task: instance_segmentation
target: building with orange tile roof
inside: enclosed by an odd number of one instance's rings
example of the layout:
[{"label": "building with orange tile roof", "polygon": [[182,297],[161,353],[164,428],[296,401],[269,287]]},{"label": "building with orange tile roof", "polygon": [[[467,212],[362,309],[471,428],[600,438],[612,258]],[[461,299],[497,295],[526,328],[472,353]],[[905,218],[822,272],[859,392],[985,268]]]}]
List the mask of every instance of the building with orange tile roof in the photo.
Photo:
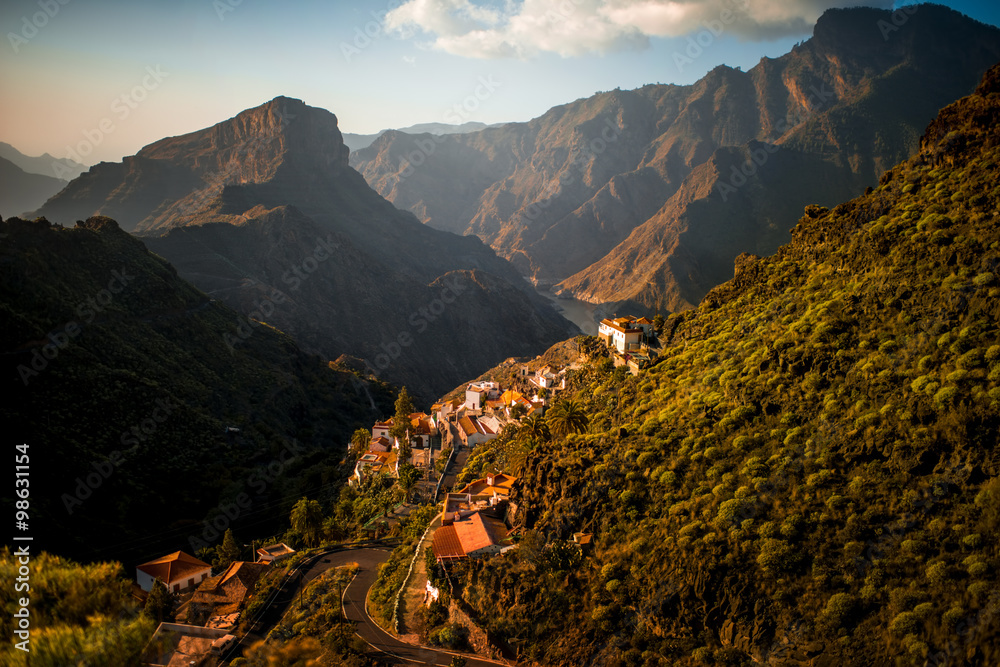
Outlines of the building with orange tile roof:
[{"label": "building with orange tile roof", "polygon": [[470,558],[477,558],[498,553],[503,549],[507,540],[507,528],[501,520],[488,516],[481,512],[475,512],[469,516],[437,529],[433,539],[433,551],[437,562],[446,562]]},{"label": "building with orange tile roof", "polygon": [[178,592],[192,588],[211,576],[211,566],[204,562],[181,551],[177,551],[171,554],[137,566],[137,583],[145,591],[151,591],[155,580],[161,580],[170,592]]},{"label": "building with orange tile roof", "polygon": [[475,480],[456,492],[458,494],[466,494],[472,496],[493,496],[508,497],[510,493],[510,489],[517,478],[501,472],[502,473],[492,473],[483,478]]},{"label": "building with orange tile roof", "polygon": [[238,612],[244,601],[253,593],[260,578],[271,566],[266,562],[255,562],[235,561],[221,574],[206,580],[198,587],[191,600],[192,609],[200,613],[206,613],[213,617],[224,616]]},{"label": "building with orange tile roof", "polygon": [[466,415],[459,419],[458,424],[458,431],[461,442],[470,448],[491,440],[497,437],[499,430],[499,425],[495,420]]},{"label": "building with orange tile roof", "polygon": [[600,322],[598,330],[598,337],[610,347],[613,347],[622,353],[632,350],[637,350],[641,347],[642,339],[651,329],[651,324],[643,323],[633,317],[621,317],[612,319],[605,319]]}]

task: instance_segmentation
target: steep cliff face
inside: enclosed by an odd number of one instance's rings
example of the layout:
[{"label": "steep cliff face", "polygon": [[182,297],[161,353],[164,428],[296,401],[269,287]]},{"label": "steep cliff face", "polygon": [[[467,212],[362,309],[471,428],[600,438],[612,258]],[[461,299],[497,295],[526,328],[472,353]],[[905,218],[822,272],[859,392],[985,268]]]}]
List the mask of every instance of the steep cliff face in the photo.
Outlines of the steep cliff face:
[{"label": "steep cliff face", "polygon": [[[419,396],[431,398],[469,374],[475,374],[509,355],[536,353],[571,332],[572,326],[531,290],[513,267],[475,237],[462,237],[425,226],[378,195],[348,163],[348,153],[333,114],[289,98],[278,98],[210,128],[153,143],[122,163],[97,165],[37,211],[55,221],[68,221],[98,213],[115,216],[196,285],[239,310],[294,334],[304,345],[333,359],[345,354],[362,357],[379,377],[406,384]],[[483,290],[471,286],[465,296],[478,302],[481,318],[461,317],[461,304],[435,314],[403,352],[397,339],[415,333],[409,316],[437,300],[435,281],[453,272],[486,273],[508,289]]]},{"label": "steep cliff face", "polygon": [[[985,69],[1000,59],[1000,32],[941,6],[923,5],[898,14],[872,9],[829,10],[817,23],[813,37],[778,59],[764,59],[747,73],[721,66],[691,86],[651,85],[632,91],[611,91],[553,109],[535,120],[453,137],[385,135],[351,160],[377,191],[433,227],[476,234],[528,275],[592,302],[628,301],[646,308],[676,310],[695,304],[711,287],[733,275],[726,268],[741,251],[771,251],[786,240],[796,212],[809,203],[834,204],[875,184],[883,170],[915,152],[920,132],[940,107],[972,90]],[[761,166],[754,163],[751,142],[762,142],[790,152]],[[709,173],[699,166],[726,163],[707,188]],[[623,257],[639,262],[646,270],[620,265]],[[652,243],[656,236],[678,238],[677,244]],[[733,151],[744,153],[744,160],[733,163]],[[787,201],[775,211],[774,197]]]}]

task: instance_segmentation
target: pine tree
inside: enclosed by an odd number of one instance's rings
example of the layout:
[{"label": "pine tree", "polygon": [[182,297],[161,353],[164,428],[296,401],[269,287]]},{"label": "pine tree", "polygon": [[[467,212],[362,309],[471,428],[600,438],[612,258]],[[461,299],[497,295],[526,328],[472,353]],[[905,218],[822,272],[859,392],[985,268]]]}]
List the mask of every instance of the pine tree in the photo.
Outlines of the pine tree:
[{"label": "pine tree", "polygon": [[231,529],[226,529],[224,536],[223,541],[221,546],[217,548],[217,557],[214,564],[219,572],[224,569],[240,558],[240,548],[234,537]]},{"label": "pine tree", "polygon": [[170,620],[173,605],[173,601],[166,587],[159,579],[153,581],[153,585],[145,604],[142,614],[157,623],[163,622],[165,620]]}]

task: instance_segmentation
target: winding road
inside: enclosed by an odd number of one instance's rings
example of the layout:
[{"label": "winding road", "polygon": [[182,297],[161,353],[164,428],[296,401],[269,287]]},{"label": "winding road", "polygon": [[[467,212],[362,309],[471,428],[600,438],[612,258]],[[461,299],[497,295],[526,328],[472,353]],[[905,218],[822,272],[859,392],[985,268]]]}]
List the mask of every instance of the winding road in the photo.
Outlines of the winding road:
[{"label": "winding road", "polygon": [[[287,608],[294,603],[298,590],[327,570],[356,562],[360,567],[357,575],[343,593],[343,607],[347,619],[354,623],[356,633],[379,654],[377,659],[391,665],[449,665],[453,656],[460,655],[466,659],[468,667],[495,667],[506,664],[468,655],[415,646],[401,641],[381,629],[369,616],[365,607],[366,597],[377,576],[377,567],[388,559],[392,549],[374,547],[346,549],[326,554],[316,559],[310,567],[289,581],[288,591],[279,595],[272,603],[259,624],[268,629],[279,621]],[[252,633],[244,638],[243,645],[251,644],[254,637]]]}]

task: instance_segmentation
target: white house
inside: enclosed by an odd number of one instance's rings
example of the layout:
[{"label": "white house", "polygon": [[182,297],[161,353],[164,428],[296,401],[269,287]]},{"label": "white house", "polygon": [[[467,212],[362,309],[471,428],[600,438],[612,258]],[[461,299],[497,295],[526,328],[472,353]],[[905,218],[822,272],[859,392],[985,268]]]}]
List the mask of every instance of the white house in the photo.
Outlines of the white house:
[{"label": "white house", "polygon": [[498,398],[500,394],[500,388],[497,382],[483,382],[471,383],[467,388],[465,406],[471,410],[482,410],[487,400],[494,400]]},{"label": "white house", "polygon": [[634,317],[622,317],[614,319],[605,319],[600,322],[597,336],[608,345],[613,347],[621,353],[640,349],[644,330]]},{"label": "white house", "polygon": [[136,575],[138,585],[145,591],[151,591],[155,580],[159,580],[163,582],[168,591],[176,593],[193,588],[211,576],[211,566],[204,562],[181,551],[177,551],[171,554],[137,566]]},{"label": "white house", "polygon": [[470,448],[496,438],[500,428],[491,428],[490,424],[497,424],[496,420],[492,418],[484,419],[466,415],[461,418],[458,423],[458,429],[460,438],[463,443]]},{"label": "white house", "polygon": [[372,429],[372,438],[376,439],[380,437],[390,438],[389,433],[394,423],[392,417],[390,419],[384,422],[375,422]]}]

